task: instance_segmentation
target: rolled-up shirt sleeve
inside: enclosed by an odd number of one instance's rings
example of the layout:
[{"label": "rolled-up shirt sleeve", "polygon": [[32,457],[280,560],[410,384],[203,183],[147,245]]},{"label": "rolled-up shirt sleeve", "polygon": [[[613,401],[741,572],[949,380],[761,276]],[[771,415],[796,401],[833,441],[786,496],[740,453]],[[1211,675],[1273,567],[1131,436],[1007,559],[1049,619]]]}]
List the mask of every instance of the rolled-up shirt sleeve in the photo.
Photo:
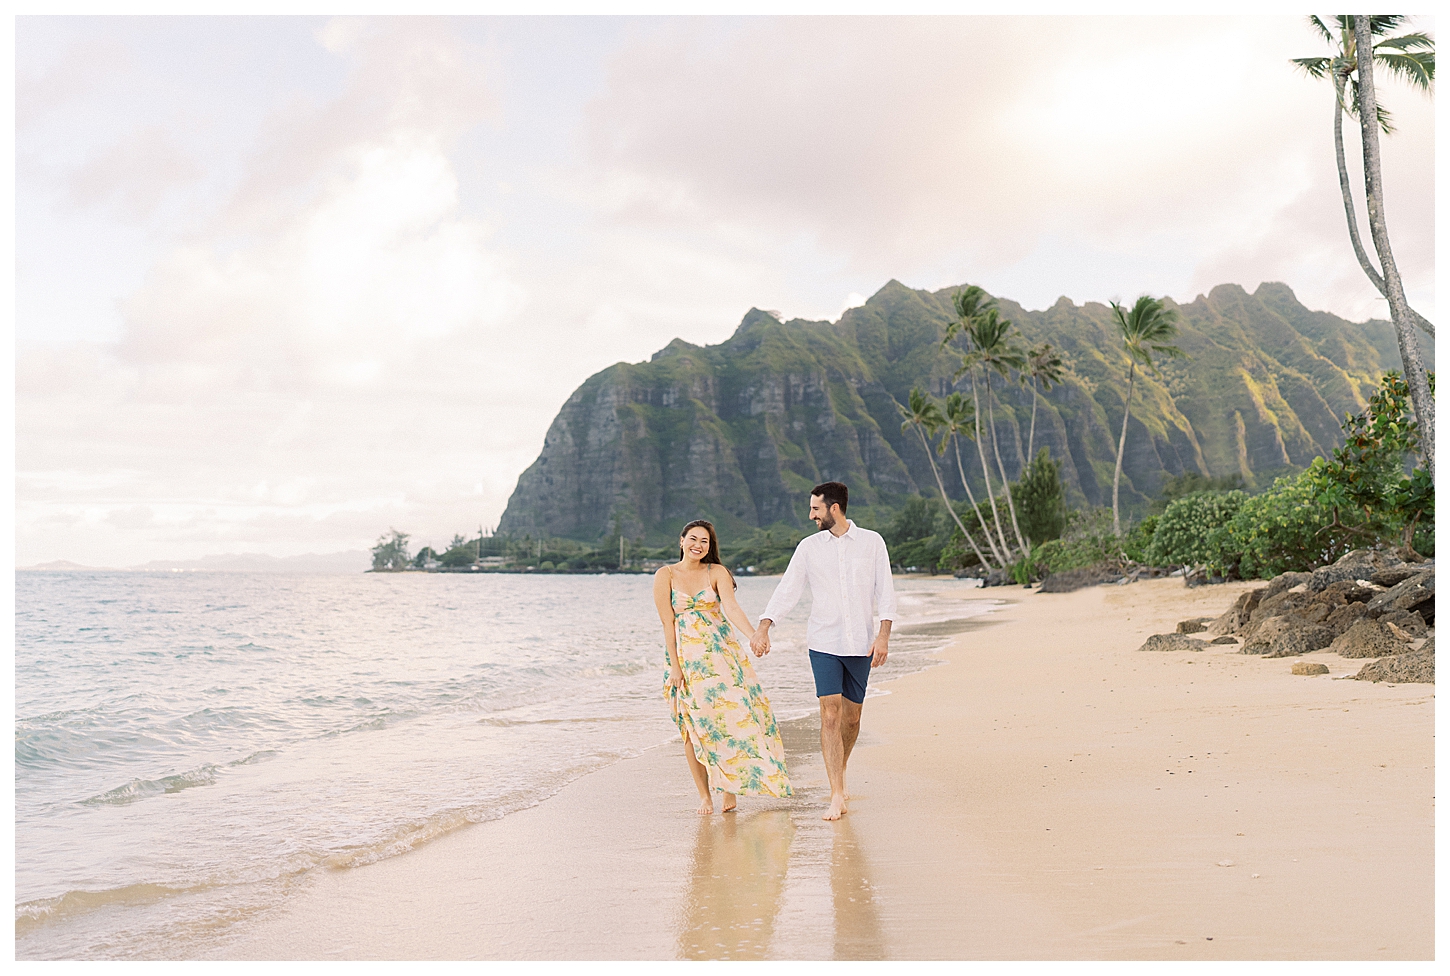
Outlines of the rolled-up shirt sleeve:
[{"label": "rolled-up shirt sleeve", "polygon": [[878,553],[876,558],[875,591],[877,617],[881,620],[895,621],[897,617],[897,601],[892,578],[889,554],[885,544],[878,534]]},{"label": "rolled-up shirt sleeve", "polygon": [[777,622],[795,606],[803,594],[807,573],[799,546],[792,555],[783,578],[776,588],[760,618]]}]

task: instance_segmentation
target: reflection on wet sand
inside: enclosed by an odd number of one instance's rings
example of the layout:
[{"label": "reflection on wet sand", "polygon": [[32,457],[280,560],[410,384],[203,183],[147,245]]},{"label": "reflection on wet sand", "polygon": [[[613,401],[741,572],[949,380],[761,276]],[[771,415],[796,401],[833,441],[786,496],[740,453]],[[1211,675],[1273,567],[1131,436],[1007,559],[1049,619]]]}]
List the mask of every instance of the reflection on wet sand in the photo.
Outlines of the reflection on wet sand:
[{"label": "reflection on wet sand", "polygon": [[883,935],[868,871],[867,859],[859,846],[849,814],[833,824],[830,879],[834,911],[834,959],[877,960],[886,958]]},{"label": "reflection on wet sand", "polygon": [[[885,959],[887,954],[866,851],[850,814],[835,823],[819,819],[829,796],[819,755],[819,719],[811,716],[782,723],[782,733],[796,794],[788,801],[743,797],[741,813],[700,818],[677,944],[678,957],[690,959]],[[858,796],[853,803],[870,804],[870,796]]]},{"label": "reflection on wet sand", "polygon": [[763,959],[767,956],[781,900],[795,828],[789,810],[776,809],[704,818],[699,823],[682,928],[678,940],[678,956],[689,959]]}]

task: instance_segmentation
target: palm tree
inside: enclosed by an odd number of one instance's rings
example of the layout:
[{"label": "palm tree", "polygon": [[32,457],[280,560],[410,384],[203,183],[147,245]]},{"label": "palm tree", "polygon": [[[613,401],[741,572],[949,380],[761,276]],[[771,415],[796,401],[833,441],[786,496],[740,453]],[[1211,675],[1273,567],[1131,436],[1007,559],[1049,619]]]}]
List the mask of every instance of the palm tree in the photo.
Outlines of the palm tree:
[{"label": "palm tree", "polygon": [[933,434],[944,425],[945,420],[938,406],[917,386],[909,392],[907,407],[893,400],[904,419],[902,426],[903,434],[909,426],[915,428],[921,441],[939,488],[945,507],[983,565],[990,568],[991,564],[981,552],[952,505],[946,492],[927,439],[927,434]]},{"label": "palm tree", "polygon": [[963,467],[958,438],[962,436],[971,437],[968,426],[974,422],[975,414],[972,404],[960,392],[952,392],[945,400],[941,411],[943,439],[937,453],[942,454],[949,439],[953,447],[960,478],[969,502],[976,514],[989,547],[1004,569],[1010,561],[997,547],[972,491]]},{"label": "palm tree", "polygon": [[[993,453],[1004,490],[1015,535],[1024,559],[1031,550],[1020,530],[1007,476],[1001,459],[994,417],[991,383],[991,376],[994,371],[1007,380],[1011,371],[1025,369],[1027,356],[1014,340],[1015,329],[1010,321],[1001,317],[997,307],[988,307],[973,318],[967,328],[966,333],[971,351],[964,357],[962,369],[971,373],[975,408],[980,411],[976,393],[975,368],[981,366],[985,380],[988,422],[991,432]],[[978,435],[980,438],[980,417],[978,417]],[[1004,551],[1010,549],[1003,540]]]},{"label": "palm tree", "polygon": [[987,495],[1005,564],[1011,551],[1003,531],[992,484],[981,429],[981,414],[976,379],[977,354],[973,348],[970,333],[977,319],[995,306],[995,300],[991,298],[978,286],[972,285],[952,295],[956,319],[947,326],[941,344],[943,348],[960,332],[967,340],[967,348],[962,357],[962,366],[954,377],[954,383],[964,373],[969,374],[973,398],[973,416],[975,435],[972,439],[977,447],[982,469]]},{"label": "palm tree", "polygon": [[[1368,278],[1381,295],[1388,298],[1387,284],[1366,253],[1360,238],[1345,156],[1343,136],[1343,117],[1346,112],[1352,116],[1359,114],[1358,50],[1355,37],[1355,16],[1339,15],[1332,18],[1333,29],[1316,15],[1308,17],[1310,27],[1332,47],[1331,56],[1291,59],[1312,78],[1331,80],[1335,93],[1333,132],[1340,187],[1352,246],[1357,259]],[[1367,18],[1371,41],[1372,62],[1422,91],[1430,91],[1434,76],[1434,43],[1427,34],[1413,33],[1373,41],[1397,29],[1406,18],[1401,15],[1374,15]],[[1393,131],[1390,113],[1378,105],[1375,117],[1385,135]],[[1433,337],[1433,324],[1411,308],[1408,312],[1417,325]],[[1349,100],[1344,97],[1347,86],[1352,94]]]},{"label": "palm tree", "polygon": [[1379,115],[1374,79],[1372,20],[1367,14],[1354,17],[1359,109],[1366,189],[1366,201],[1372,239],[1384,273],[1385,291],[1397,337],[1406,379],[1421,432],[1421,449],[1425,465],[1433,481],[1434,461],[1434,402],[1402,282],[1391,250],[1385,218],[1378,128],[1373,122]]},{"label": "palm tree", "polygon": [[1111,302],[1116,324],[1130,362],[1129,380],[1124,415],[1116,459],[1113,487],[1113,512],[1114,534],[1121,538],[1119,510],[1119,491],[1127,429],[1137,365],[1142,364],[1146,370],[1157,372],[1152,357],[1156,353],[1172,359],[1185,356],[1181,349],[1166,343],[1177,335],[1176,313],[1165,306],[1164,302],[1145,294],[1139,297],[1131,310],[1127,312],[1116,302]]},{"label": "palm tree", "polygon": [[1038,388],[1040,383],[1043,392],[1047,392],[1056,384],[1060,385],[1063,381],[1065,373],[1065,366],[1061,358],[1048,342],[1030,349],[1027,356],[1027,369],[1023,375],[1031,378],[1034,390],[1033,403],[1026,456],[1030,460],[1033,456],[1033,445],[1035,433],[1035,421],[1038,404]]}]

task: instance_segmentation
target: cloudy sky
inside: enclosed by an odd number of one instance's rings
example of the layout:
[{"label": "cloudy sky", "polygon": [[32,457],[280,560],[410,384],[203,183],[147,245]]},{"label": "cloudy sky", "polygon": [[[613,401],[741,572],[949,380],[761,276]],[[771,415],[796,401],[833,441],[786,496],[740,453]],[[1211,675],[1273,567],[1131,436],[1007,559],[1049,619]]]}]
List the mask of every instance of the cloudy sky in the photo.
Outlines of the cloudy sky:
[{"label": "cloudy sky", "polygon": [[[1323,50],[1299,17],[1143,18],[20,18],[16,24],[16,565],[59,559],[109,567],[230,552],[321,553],[367,547],[390,525],[432,544],[495,523],[562,401],[590,374],[615,362],[642,360],[677,336],[702,344],[724,340],[751,306],[830,321],[893,278],[923,289],[972,282],[1033,308],[1154,293],[1185,301],[1221,282],[1286,281],[1307,305],[1358,320],[1387,314],[1350,255],[1333,165],[1330,88],[1299,75],[1287,60]],[[1390,83],[1382,91],[1401,128],[1384,146],[1390,228],[1413,305],[1434,319],[1433,101]]]}]

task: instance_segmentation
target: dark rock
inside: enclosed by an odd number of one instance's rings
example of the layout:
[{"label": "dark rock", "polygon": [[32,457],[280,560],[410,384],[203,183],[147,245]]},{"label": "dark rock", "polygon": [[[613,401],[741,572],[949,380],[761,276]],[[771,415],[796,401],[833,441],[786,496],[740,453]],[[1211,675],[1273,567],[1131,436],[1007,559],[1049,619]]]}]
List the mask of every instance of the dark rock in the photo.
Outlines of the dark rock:
[{"label": "dark rock", "polygon": [[1395,655],[1403,651],[1404,645],[1395,639],[1388,629],[1375,620],[1366,618],[1355,622],[1329,645],[1329,650],[1347,658],[1375,658]]},{"label": "dark rock", "polygon": [[1375,596],[1378,591],[1370,587],[1364,586],[1354,580],[1342,580],[1330,584],[1315,595],[1315,602],[1328,603],[1337,606],[1349,602],[1366,602]]},{"label": "dark rock", "polygon": [[1401,564],[1404,560],[1393,551],[1378,549],[1355,549],[1339,558],[1333,565],[1354,568],[1356,572],[1367,570],[1366,575],[1355,578],[1366,579],[1376,571]]},{"label": "dark rock", "polygon": [[1309,661],[1300,661],[1294,663],[1291,668],[1291,674],[1311,676],[1330,673],[1328,667],[1322,663]]},{"label": "dark rock", "polygon": [[1204,641],[1198,640],[1179,633],[1159,634],[1150,636],[1138,650],[1143,651],[1202,651],[1207,646]]},{"label": "dark rock", "polygon": [[1241,653],[1262,655],[1270,658],[1296,656],[1329,646],[1335,639],[1335,633],[1327,626],[1307,622],[1295,617],[1286,615],[1269,618],[1262,622],[1254,636],[1246,641]]},{"label": "dark rock", "polygon": [[1307,589],[1316,593],[1323,590],[1333,583],[1368,578],[1373,573],[1369,567],[1355,564],[1345,566],[1334,565],[1320,568],[1314,571],[1307,585]]},{"label": "dark rock", "polygon": [[1209,632],[1220,635],[1227,635],[1235,633],[1247,625],[1267,588],[1260,587],[1241,594],[1230,608],[1210,625]]},{"label": "dark rock", "polygon": [[1331,628],[1338,635],[1343,633],[1357,620],[1364,619],[1367,615],[1366,603],[1360,602],[1353,602],[1334,608],[1326,619],[1325,624]]},{"label": "dark rock", "polygon": [[1434,626],[1434,573],[1432,569],[1411,577],[1375,596],[1366,606],[1370,616],[1378,616],[1392,610],[1418,611],[1428,625]]},{"label": "dark rock", "polygon": [[1413,639],[1418,639],[1426,636],[1428,632],[1427,625],[1419,612],[1415,611],[1394,610],[1381,615],[1378,619],[1382,624],[1393,624],[1409,635]]},{"label": "dark rock", "polygon": [[1312,603],[1312,596],[1304,591],[1287,591],[1261,601],[1250,617],[1248,625],[1240,629],[1240,633],[1248,642],[1253,640],[1264,621],[1280,616],[1291,615]]},{"label": "dark rock", "polygon": [[1364,665],[1354,677],[1358,680],[1400,683],[1434,683],[1434,648],[1427,641],[1427,647],[1384,658]]},{"label": "dark rock", "polygon": [[1207,629],[1207,624],[1213,621],[1213,617],[1199,617],[1178,622],[1177,633],[1184,634],[1191,634],[1203,632]]},{"label": "dark rock", "polygon": [[1209,643],[1214,645],[1231,644],[1237,644],[1239,640],[1235,637],[1226,635],[1212,639]]},{"label": "dark rock", "polygon": [[1391,588],[1425,570],[1420,566],[1407,564],[1388,568],[1377,571],[1371,575],[1370,581],[1382,587]]},{"label": "dark rock", "polygon": [[1312,574],[1305,572],[1288,572],[1282,574],[1270,581],[1261,600],[1268,600],[1296,586],[1310,581]]},{"label": "dark rock", "polygon": [[1104,563],[1096,565],[1049,574],[1043,582],[1038,592],[1043,593],[1061,593],[1070,592],[1081,588],[1106,582],[1116,582],[1122,575],[1118,569],[1110,564]]}]

